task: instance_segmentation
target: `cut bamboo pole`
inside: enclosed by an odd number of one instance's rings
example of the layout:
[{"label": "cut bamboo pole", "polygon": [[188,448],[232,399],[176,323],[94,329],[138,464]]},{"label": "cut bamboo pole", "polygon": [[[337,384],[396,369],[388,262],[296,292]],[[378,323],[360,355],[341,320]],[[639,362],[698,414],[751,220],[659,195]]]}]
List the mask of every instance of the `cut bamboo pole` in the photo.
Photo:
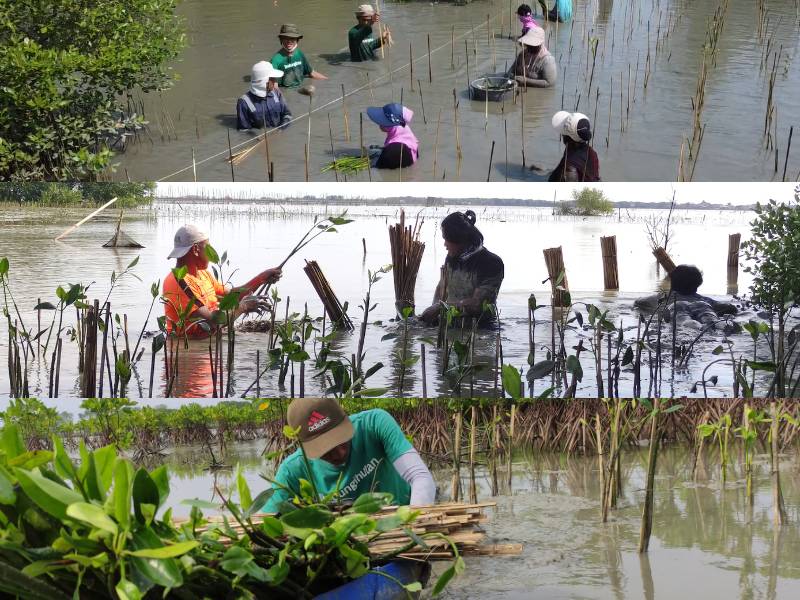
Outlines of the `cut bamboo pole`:
[{"label": "cut bamboo pole", "polygon": [[475,476],[475,459],[476,449],[477,427],[477,421],[478,415],[476,406],[471,406],[470,427],[469,465],[470,475],[470,501],[473,503],[477,503],[477,488]]},{"label": "cut bamboo pole", "polygon": [[97,215],[105,209],[110,206],[118,200],[116,196],[99,208],[63,232],[55,238],[55,241],[58,241],[65,237],[71,233],[85,223]]},{"label": "cut bamboo pole", "polygon": [[563,257],[562,246],[554,248],[544,249],[543,253],[548,272],[554,307],[564,307],[569,305],[568,298],[569,290]]},{"label": "cut bamboo pole", "polygon": [[648,551],[650,538],[652,531],[654,503],[654,486],[660,437],[659,422],[659,399],[655,398],[653,402],[653,412],[651,420],[651,426],[645,499],[641,522],[639,545],[639,554],[644,553]]},{"label": "cut bamboo pole", "polygon": [[606,290],[619,290],[616,238],[614,235],[600,238],[603,264],[604,286]]},{"label": "cut bamboo pole", "polygon": [[83,340],[84,344],[83,359],[83,369],[81,373],[81,395],[85,398],[91,398],[96,397],[97,338],[99,311],[99,301],[95,300],[93,305],[88,308],[83,322],[84,326]]},{"label": "cut bamboo pole", "polygon": [[727,266],[737,268],[738,270],[740,244],[741,240],[741,234],[739,233],[729,234],[728,245],[728,251]]},{"label": "cut bamboo pole", "polygon": [[306,265],[303,269],[322,302],[326,312],[331,322],[348,330],[354,330],[352,322],[316,261],[310,261],[306,260]]},{"label": "cut bamboo pole", "polygon": [[424,220],[418,220],[413,227],[405,225],[405,211],[400,209],[400,223],[389,227],[389,235],[392,259],[396,309],[399,313],[405,307],[415,307],[415,288],[417,276],[426,244],[419,240],[419,234]]},{"label": "cut bamboo pole", "polygon": [[453,475],[451,487],[452,491],[451,495],[454,502],[458,502],[460,498],[460,467],[461,445],[461,439],[463,419],[463,415],[460,408],[454,417],[455,421],[455,427],[452,445],[453,459]]},{"label": "cut bamboo pole", "polygon": [[676,268],[676,265],[667,253],[662,247],[658,247],[652,252],[661,267],[669,274]]},{"label": "cut bamboo pole", "polygon": [[770,404],[771,425],[770,429],[771,455],[771,472],[773,499],[773,522],[776,527],[786,524],[787,520],[780,480],[779,461],[779,434],[780,416],[777,403],[773,400]]},{"label": "cut bamboo pole", "polygon": [[509,489],[507,490],[510,496],[512,493],[511,487],[513,474],[512,465],[512,460],[514,444],[516,417],[516,404],[512,404],[511,406],[508,441],[507,464],[507,480]]}]

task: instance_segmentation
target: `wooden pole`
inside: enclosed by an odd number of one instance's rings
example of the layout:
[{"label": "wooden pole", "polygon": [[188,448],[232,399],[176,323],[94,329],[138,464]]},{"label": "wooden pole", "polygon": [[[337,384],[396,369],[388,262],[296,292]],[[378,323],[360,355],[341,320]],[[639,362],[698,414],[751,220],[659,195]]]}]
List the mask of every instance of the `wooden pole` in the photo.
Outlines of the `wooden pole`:
[{"label": "wooden pole", "polygon": [[471,409],[470,438],[469,458],[470,478],[470,494],[471,502],[477,503],[477,488],[475,478],[475,458],[476,448],[477,426],[477,408],[473,405]]},{"label": "wooden pole", "polygon": [[667,253],[662,247],[658,247],[652,252],[661,267],[669,274],[675,269],[676,265]]},{"label": "wooden pole", "polygon": [[654,486],[660,436],[659,423],[659,399],[655,398],[653,402],[653,412],[651,426],[646,484],[645,502],[642,515],[640,532],[639,547],[639,554],[644,553],[648,551],[650,538],[652,531],[654,503]]},{"label": "wooden pole", "polygon": [[452,500],[457,503],[460,498],[460,466],[461,444],[461,438],[463,418],[460,406],[455,415],[455,428],[453,442],[453,466],[454,470],[452,482]]},{"label": "wooden pole", "polygon": [[80,221],[63,232],[55,238],[55,241],[58,241],[65,237],[85,223],[97,215],[101,212],[106,208],[110,206],[118,200],[116,196],[86,217],[80,220]]},{"label": "wooden pole", "polygon": [[604,283],[605,290],[619,290],[616,238],[615,236],[600,237],[602,254]]},{"label": "wooden pole", "polygon": [[773,522],[776,528],[786,524],[787,520],[783,497],[781,488],[779,466],[779,452],[780,448],[779,441],[779,413],[776,402],[772,401],[770,405],[771,425],[770,429],[771,453],[771,472],[773,499]]},{"label": "wooden pole", "polygon": [[512,474],[512,459],[514,443],[515,426],[516,416],[516,404],[512,404],[511,407],[509,429],[507,463],[507,478],[509,489],[509,495],[511,495]]},{"label": "wooden pole", "polygon": [[544,249],[543,253],[548,272],[553,300],[553,307],[564,307],[568,305],[567,298],[569,290],[563,257],[562,246],[554,248]]},{"label": "wooden pole", "polygon": [[432,84],[432,73],[431,54],[431,50],[430,33],[427,36],[427,48],[428,52],[427,54],[428,62],[429,80],[429,84]]},{"label": "wooden pole", "polygon": [[739,233],[729,234],[728,245],[728,251],[727,266],[737,268],[738,270],[740,244],[741,240],[741,234]]}]

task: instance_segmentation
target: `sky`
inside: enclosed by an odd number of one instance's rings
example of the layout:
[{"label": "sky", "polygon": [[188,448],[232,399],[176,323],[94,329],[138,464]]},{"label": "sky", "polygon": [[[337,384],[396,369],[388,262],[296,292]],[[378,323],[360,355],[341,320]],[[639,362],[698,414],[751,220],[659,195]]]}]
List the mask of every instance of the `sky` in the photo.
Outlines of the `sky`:
[{"label": "sky", "polygon": [[[157,195],[161,197],[179,197],[189,195],[209,197],[259,198],[265,196],[284,196],[288,198],[308,195],[321,197],[331,195],[357,198],[406,197],[473,198],[478,197],[552,200],[555,193],[557,199],[568,199],[573,189],[586,187],[582,184],[513,182],[499,183],[453,182],[405,182],[401,184],[385,182],[338,183],[332,186],[329,182],[299,183],[221,183],[163,182],[157,184]],[[795,183],[723,182],[672,183],[668,182],[617,183],[592,183],[591,187],[600,187],[612,201],[662,202],[670,200],[674,191],[678,203],[696,203],[704,201],[715,204],[747,205],[772,199],[782,202],[792,201],[794,194]]]}]

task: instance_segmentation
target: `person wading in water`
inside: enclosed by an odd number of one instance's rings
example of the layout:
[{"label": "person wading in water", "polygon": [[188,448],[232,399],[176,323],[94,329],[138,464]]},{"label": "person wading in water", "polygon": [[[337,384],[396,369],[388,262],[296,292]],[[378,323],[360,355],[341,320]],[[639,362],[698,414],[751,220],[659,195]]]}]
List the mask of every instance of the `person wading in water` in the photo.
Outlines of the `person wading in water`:
[{"label": "person wading in water", "polygon": [[305,77],[320,80],[327,80],[326,76],[314,70],[305,55],[299,47],[299,43],[303,38],[295,24],[283,24],[278,35],[282,47],[270,60],[273,67],[284,73],[279,81],[279,85],[284,88],[293,88],[301,85]]},{"label": "person wading in water", "polygon": [[358,23],[348,31],[348,39],[351,61],[359,62],[377,59],[375,51],[383,45],[391,45],[392,41],[391,34],[388,28],[384,26],[382,34],[378,37],[373,36],[373,25],[379,21],[379,15],[370,4],[359,5],[355,13]]},{"label": "person wading in water", "polygon": [[600,182],[599,161],[596,153],[589,143],[592,138],[591,124],[587,116],[581,113],[570,113],[566,111],[559,111],[553,116],[552,123],[553,127],[560,132],[565,148],[561,160],[549,176],[548,182]]},{"label": "person wading in water", "polygon": [[[464,317],[478,318],[480,324],[487,324],[493,321],[495,311],[494,307],[504,276],[504,265],[502,259],[488,250],[483,245],[484,237],[475,225],[476,215],[472,210],[450,213],[441,223],[441,231],[447,253],[442,276],[436,289],[432,305],[419,316],[426,324],[438,324],[442,303],[456,307]],[[487,303],[493,306],[490,311],[484,310]]]},{"label": "person wading in water", "polygon": [[544,45],[545,35],[543,28],[534,26],[517,41],[522,47],[514,62],[506,73],[507,78],[513,78],[520,87],[544,88],[553,86],[557,80],[557,67],[555,59]]}]

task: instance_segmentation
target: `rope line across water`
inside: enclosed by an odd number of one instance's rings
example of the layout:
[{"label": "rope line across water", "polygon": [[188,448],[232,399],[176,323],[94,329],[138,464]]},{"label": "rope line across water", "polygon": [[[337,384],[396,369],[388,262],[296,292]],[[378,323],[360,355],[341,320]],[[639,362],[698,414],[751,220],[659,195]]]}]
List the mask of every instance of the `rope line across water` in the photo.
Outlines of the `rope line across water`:
[{"label": "rope line across water", "polygon": [[[494,23],[498,17],[504,15],[504,12],[498,12],[487,21],[483,21],[478,25],[473,27],[449,41],[414,59],[382,75],[376,79],[365,84],[345,94],[344,97],[340,96],[293,119],[293,123],[336,104],[344,99],[356,94],[387,78],[407,68],[412,64],[422,60],[451,45],[456,40],[460,40],[478,30],[485,28],[488,23]],[[230,150],[226,149],[215,154],[202,159],[172,173],[156,180],[158,182],[162,182],[195,168],[200,165],[228,154]],[[247,140],[230,147],[231,152],[249,144],[252,148],[262,142],[265,136],[281,129],[279,125],[260,134],[253,140]]]}]

